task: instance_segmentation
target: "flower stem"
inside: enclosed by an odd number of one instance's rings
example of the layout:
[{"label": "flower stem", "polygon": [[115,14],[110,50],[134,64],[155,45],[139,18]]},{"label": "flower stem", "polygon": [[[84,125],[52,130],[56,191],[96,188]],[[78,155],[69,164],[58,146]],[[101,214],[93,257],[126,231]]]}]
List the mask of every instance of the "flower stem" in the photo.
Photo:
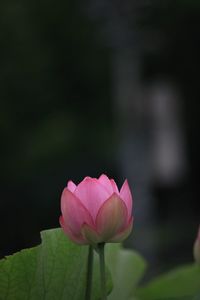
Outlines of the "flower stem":
[{"label": "flower stem", "polygon": [[104,249],[105,243],[100,243],[98,246],[99,252],[100,266],[100,270],[101,286],[101,300],[107,300],[106,282],[105,268],[105,264]]},{"label": "flower stem", "polygon": [[91,300],[91,293],[92,283],[93,267],[93,247],[91,246],[89,246],[88,253],[87,270],[87,280],[86,285],[85,300]]}]

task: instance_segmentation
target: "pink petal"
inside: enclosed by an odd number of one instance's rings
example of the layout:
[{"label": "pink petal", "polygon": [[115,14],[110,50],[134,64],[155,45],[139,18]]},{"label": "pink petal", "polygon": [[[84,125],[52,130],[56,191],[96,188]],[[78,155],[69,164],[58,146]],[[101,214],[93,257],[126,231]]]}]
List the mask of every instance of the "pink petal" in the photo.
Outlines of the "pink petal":
[{"label": "pink petal", "polygon": [[119,191],[117,186],[114,180],[112,178],[110,181],[113,189],[113,193],[114,192],[119,195]]},{"label": "pink petal", "polygon": [[127,238],[130,234],[132,230],[133,224],[133,218],[132,216],[127,226],[121,231],[117,233],[114,237],[107,241],[110,242],[114,242],[112,243],[118,242],[116,243],[121,242]]},{"label": "pink petal", "polygon": [[69,228],[70,228],[74,235],[79,235],[81,231],[81,227],[83,223],[85,223],[91,225],[93,224],[93,221],[91,215],[81,202],[73,193],[68,190],[68,188],[65,188],[62,194],[61,199],[61,209],[64,220],[65,225]]},{"label": "pink petal", "polygon": [[82,235],[84,238],[88,243],[89,244],[96,245],[96,244],[101,242],[102,241],[101,238],[97,232],[90,226],[86,224],[85,223],[82,227],[81,231]]},{"label": "pink petal", "polygon": [[113,193],[113,188],[111,183],[109,179],[106,175],[103,174],[99,177],[98,182],[101,183],[103,185],[109,194],[111,196]]},{"label": "pink petal", "polygon": [[76,188],[76,185],[72,182],[74,181],[68,181],[67,187],[70,192],[71,190],[72,194],[75,190]]},{"label": "pink petal", "polygon": [[67,227],[64,221],[64,220],[63,216],[60,216],[59,221],[62,228],[65,233],[73,242],[83,245],[88,244],[87,242],[82,235],[75,235],[69,227]]},{"label": "pink petal", "polygon": [[98,211],[100,207],[109,197],[110,196],[108,192],[104,187],[103,185],[99,183],[97,179],[88,177],[86,177],[77,187],[74,193],[76,197],[78,197],[84,206],[86,207],[90,214],[93,218],[94,221],[95,219]]},{"label": "pink petal", "polygon": [[118,232],[127,224],[127,209],[125,203],[120,199],[118,195],[114,193],[101,207],[99,210],[96,220],[95,224],[98,232],[104,242],[105,242],[113,237]]},{"label": "pink petal", "polygon": [[129,187],[128,182],[126,179],[120,191],[120,196],[123,201],[124,201],[127,207],[128,215],[128,217],[129,219],[132,213],[132,195]]}]

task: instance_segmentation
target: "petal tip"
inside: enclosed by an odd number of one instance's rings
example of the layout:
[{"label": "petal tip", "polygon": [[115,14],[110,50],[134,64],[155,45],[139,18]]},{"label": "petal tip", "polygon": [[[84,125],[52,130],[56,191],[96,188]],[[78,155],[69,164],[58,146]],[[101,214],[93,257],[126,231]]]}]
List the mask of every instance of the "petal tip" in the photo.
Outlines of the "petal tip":
[{"label": "petal tip", "polygon": [[68,190],[71,190],[69,191],[74,192],[76,188],[76,184],[73,184],[75,183],[71,180],[70,179],[67,183],[67,186]]}]

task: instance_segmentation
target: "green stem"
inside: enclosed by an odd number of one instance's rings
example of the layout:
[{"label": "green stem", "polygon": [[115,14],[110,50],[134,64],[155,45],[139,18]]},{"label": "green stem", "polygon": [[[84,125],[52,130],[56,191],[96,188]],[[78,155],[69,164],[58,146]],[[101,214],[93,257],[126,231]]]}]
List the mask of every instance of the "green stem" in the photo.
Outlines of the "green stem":
[{"label": "green stem", "polygon": [[87,280],[86,285],[85,300],[91,300],[91,294],[92,282],[93,266],[93,247],[91,246],[89,246],[88,254],[87,269]]},{"label": "green stem", "polygon": [[107,300],[106,283],[105,266],[104,249],[105,243],[100,243],[98,246],[99,251],[100,265],[100,270],[101,286],[101,300]]}]

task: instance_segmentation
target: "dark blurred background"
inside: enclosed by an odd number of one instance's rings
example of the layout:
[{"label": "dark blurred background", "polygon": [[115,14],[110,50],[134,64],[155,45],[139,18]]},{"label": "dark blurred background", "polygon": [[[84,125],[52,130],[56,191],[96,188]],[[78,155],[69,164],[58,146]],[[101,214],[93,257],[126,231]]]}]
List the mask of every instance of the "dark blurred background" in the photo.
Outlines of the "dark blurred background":
[{"label": "dark blurred background", "polygon": [[115,179],[120,186],[127,176],[134,195],[135,228],[126,245],[138,249],[155,266],[153,270],[158,272],[176,264],[192,260],[192,248],[200,219],[199,188],[199,132],[200,128],[199,113],[200,83],[199,79],[200,59],[200,2],[195,0],[139,0],[113,0],[75,1],[1,0],[0,5],[0,125],[1,146],[0,151],[1,178],[0,223],[1,233],[0,256],[8,255],[25,247],[31,247],[40,242],[39,231],[59,226],[58,220],[60,213],[60,195],[67,181],[71,179],[77,183],[87,175],[97,178],[102,172]]}]

